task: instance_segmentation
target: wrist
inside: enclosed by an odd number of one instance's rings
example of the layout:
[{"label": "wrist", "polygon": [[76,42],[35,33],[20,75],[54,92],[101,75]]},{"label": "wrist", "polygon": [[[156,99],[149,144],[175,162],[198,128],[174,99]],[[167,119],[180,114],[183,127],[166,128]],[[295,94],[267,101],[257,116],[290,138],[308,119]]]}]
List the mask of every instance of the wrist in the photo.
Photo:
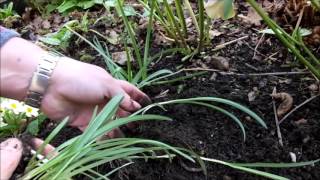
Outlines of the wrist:
[{"label": "wrist", "polygon": [[18,100],[24,100],[27,94],[28,89],[31,79],[43,54],[47,53],[39,47],[27,41],[20,38],[12,38],[5,44],[1,48],[0,58],[1,60],[1,71],[0,92],[1,96],[2,96]]},{"label": "wrist", "polygon": [[40,108],[43,98],[49,86],[49,80],[51,80],[51,77],[54,70],[60,58],[61,57],[53,53],[48,52],[42,56],[38,64],[35,72],[34,72],[31,80],[30,83],[25,101],[26,104],[36,108]]}]

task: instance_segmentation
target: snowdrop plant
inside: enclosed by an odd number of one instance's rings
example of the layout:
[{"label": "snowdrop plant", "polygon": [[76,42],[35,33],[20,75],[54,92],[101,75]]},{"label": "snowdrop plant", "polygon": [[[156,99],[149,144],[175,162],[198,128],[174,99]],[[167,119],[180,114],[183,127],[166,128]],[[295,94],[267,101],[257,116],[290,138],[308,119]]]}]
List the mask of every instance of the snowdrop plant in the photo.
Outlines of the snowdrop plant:
[{"label": "snowdrop plant", "polygon": [[[46,139],[42,147],[34,155],[27,167],[26,173],[21,179],[58,180],[63,180],[80,179],[79,175],[83,175],[81,179],[103,179],[107,180],[111,179],[113,174],[119,170],[136,162],[137,159],[165,159],[172,160],[178,156],[187,160],[191,163],[198,163],[202,169],[204,174],[207,174],[206,163],[217,163],[231,168],[271,179],[287,180],[287,178],[256,169],[264,167],[273,168],[290,168],[317,164],[320,159],[305,162],[289,163],[232,163],[212,158],[202,157],[190,150],[169,145],[159,141],[140,138],[125,138],[105,139],[101,137],[114,129],[135,121],[170,121],[171,118],[154,114],[146,114],[147,111],[153,108],[158,107],[164,108],[165,105],[172,104],[187,104],[204,106],[223,113],[231,117],[225,110],[211,104],[212,102],[226,104],[238,109],[249,115],[258,122],[261,126],[266,127],[266,125],[260,117],[250,110],[245,107],[231,101],[212,97],[203,97],[183,99],[179,99],[152,104],[141,109],[128,117],[117,118],[115,115],[122,99],[122,95],[118,95],[110,100],[98,115],[96,107],[92,118],[86,130],[80,135],[68,140],[55,149],[53,157],[45,160],[36,158],[42,151],[44,146],[50,142],[68,122],[68,118],[62,121],[52,132]],[[100,165],[113,162],[120,159],[124,164],[114,168],[108,172],[100,172],[98,166]]]},{"label": "snowdrop plant", "polygon": [[[39,109],[29,106],[22,102],[17,101],[12,99],[1,98],[0,101],[0,137],[11,135],[15,135],[16,136],[20,133],[22,133],[26,128],[33,134],[32,132],[37,132],[35,124],[32,120],[36,120],[37,122],[37,127],[39,123],[38,121],[40,118],[42,122],[45,119],[43,115],[39,113]],[[29,127],[29,123],[27,122],[31,122],[31,126]]]}]

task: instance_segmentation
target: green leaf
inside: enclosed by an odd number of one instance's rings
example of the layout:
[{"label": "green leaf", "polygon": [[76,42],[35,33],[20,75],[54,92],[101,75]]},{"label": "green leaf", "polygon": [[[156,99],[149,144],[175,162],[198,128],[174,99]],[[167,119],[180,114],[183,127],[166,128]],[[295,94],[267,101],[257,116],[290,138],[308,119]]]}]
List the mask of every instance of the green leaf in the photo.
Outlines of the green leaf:
[{"label": "green leaf", "polygon": [[[312,33],[313,32],[309,30],[304,28],[299,28],[299,32],[302,37],[305,36],[311,35]],[[259,33],[263,33],[268,34],[275,35],[275,32],[271,29],[266,29],[259,31]],[[279,30],[278,32],[281,34],[283,33]]]},{"label": "green leaf", "polygon": [[117,1],[115,0],[108,0],[104,2],[104,5],[107,7],[116,7],[117,3]]},{"label": "green leaf", "polygon": [[260,167],[277,168],[287,168],[298,167],[310,165],[315,165],[315,164],[320,162],[320,159],[316,159],[318,160],[307,161],[305,162],[287,163],[232,163],[235,165],[245,167]]},{"label": "green leaf", "polygon": [[128,5],[126,5],[126,7],[125,5],[123,9],[125,16],[133,16],[137,14],[137,13],[133,7]]},{"label": "green leaf", "polygon": [[77,3],[77,6],[80,7],[84,9],[86,9],[90,8],[95,5],[95,1],[91,0],[86,0],[88,1],[81,1]]},{"label": "green leaf", "polygon": [[57,39],[58,38],[48,37],[39,37],[38,39],[42,42],[50,45],[57,46],[61,44],[61,40]]},{"label": "green leaf", "polygon": [[229,19],[235,16],[234,5],[233,0],[209,0],[205,5],[205,9],[207,14],[210,18],[215,19],[221,18],[224,20]]},{"label": "green leaf", "polygon": [[61,5],[57,7],[57,10],[61,13],[65,12],[70,9],[77,6],[77,4],[75,0],[64,0],[64,1]]},{"label": "green leaf", "polygon": [[40,115],[34,120],[28,124],[26,131],[35,136],[38,135],[39,130],[40,132],[40,127],[41,125],[47,117],[43,114]]}]

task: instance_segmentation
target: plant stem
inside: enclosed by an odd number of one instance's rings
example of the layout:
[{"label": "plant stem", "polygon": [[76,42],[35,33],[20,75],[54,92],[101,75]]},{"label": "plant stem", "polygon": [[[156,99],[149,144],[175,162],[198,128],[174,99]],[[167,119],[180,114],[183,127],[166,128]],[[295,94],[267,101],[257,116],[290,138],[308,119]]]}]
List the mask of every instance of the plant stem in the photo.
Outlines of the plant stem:
[{"label": "plant stem", "polygon": [[128,47],[127,48],[127,44],[125,41],[124,46],[125,44],[125,50],[127,58],[127,81],[130,82],[132,81],[132,74],[133,76],[131,65],[131,58]]},{"label": "plant stem", "polygon": [[195,26],[199,36],[200,36],[200,29],[195,15],[189,2],[189,0],[184,0],[184,3],[189,12]]},{"label": "plant stem", "polygon": [[200,53],[202,49],[203,45],[204,37],[204,5],[202,0],[199,0],[198,2],[199,14],[199,18],[200,30],[200,34],[198,47],[197,49],[198,53]]},{"label": "plant stem", "polygon": [[181,0],[175,0],[175,4],[177,9],[177,12],[181,26],[183,29],[183,35],[186,39],[188,37],[187,30],[187,28],[184,14],[181,2]]},{"label": "plant stem", "polygon": [[[175,42],[177,42],[182,48],[183,46],[182,42],[179,41],[179,39],[176,34],[175,29],[173,25],[170,20],[169,22],[165,20],[164,15],[164,14],[160,9],[158,5],[158,4],[157,0],[153,0],[156,2],[155,6],[156,12],[160,15],[155,15],[161,24],[165,29],[166,33],[168,34],[170,38],[173,38]],[[150,8],[149,9],[150,11]]]},{"label": "plant stem", "polygon": [[[247,0],[247,1],[256,11],[264,20],[267,24],[274,32],[276,35],[284,45],[292,51],[292,52],[299,60],[301,62],[319,79],[320,79],[320,72],[302,56],[299,50],[290,42],[288,40],[285,36],[290,36],[286,33],[281,33],[285,31],[281,28],[282,27],[277,26],[273,20],[271,20],[261,7],[257,4],[255,0]],[[293,39],[291,36],[290,37]]]},{"label": "plant stem", "polygon": [[142,60],[139,48],[138,49],[138,44],[135,38],[133,30],[124,12],[123,5],[120,1],[121,0],[117,0],[118,10],[119,10],[122,17],[127,30],[133,45],[135,54],[138,62],[139,68],[143,68]]},{"label": "plant stem", "polygon": [[147,67],[149,63],[148,62],[148,56],[150,44],[151,35],[151,31],[153,22],[154,6],[154,0],[151,0],[151,9],[149,17],[148,25],[147,30],[147,34],[145,47],[144,52],[143,65],[142,76],[142,80],[144,80],[147,76]]},{"label": "plant stem", "polygon": [[312,54],[312,52],[307,47],[304,43],[302,38],[300,34],[298,34],[298,39],[301,44],[301,46],[303,49],[308,55],[313,62],[318,66],[320,66],[320,60],[316,58],[314,54]]},{"label": "plant stem", "polygon": [[320,11],[320,1],[318,0],[311,0],[312,5],[319,11]]},{"label": "plant stem", "polygon": [[188,49],[188,46],[185,40],[185,39],[181,33],[180,28],[177,23],[174,16],[172,9],[169,5],[168,1],[166,0],[163,1],[166,9],[166,13],[167,11],[169,21],[171,21],[172,25],[173,25],[175,30],[179,37],[182,43],[184,48]]}]

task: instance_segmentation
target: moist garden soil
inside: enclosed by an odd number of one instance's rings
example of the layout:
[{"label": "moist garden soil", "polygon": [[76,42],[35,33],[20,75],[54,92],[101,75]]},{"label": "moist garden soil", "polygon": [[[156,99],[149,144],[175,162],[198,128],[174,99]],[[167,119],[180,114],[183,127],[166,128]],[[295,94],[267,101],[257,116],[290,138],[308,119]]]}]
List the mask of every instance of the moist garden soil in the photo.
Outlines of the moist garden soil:
[{"label": "moist garden soil", "polygon": [[[295,107],[319,92],[310,90],[309,86],[316,83],[312,75],[304,73],[293,75],[265,75],[261,73],[271,73],[297,71],[302,72],[303,67],[299,66],[293,56],[279,43],[277,39],[269,35],[261,39],[261,43],[257,46],[261,36],[252,26],[237,19],[227,21],[215,21],[213,26],[223,33],[213,39],[210,45],[200,54],[189,61],[181,62],[182,55],[177,54],[163,58],[151,66],[151,70],[170,69],[175,71],[182,65],[186,68],[207,68],[212,69],[216,66],[204,56],[214,57],[218,56],[229,60],[230,68],[224,72],[208,72],[204,75],[187,80],[166,84],[147,87],[143,90],[152,98],[153,102],[158,102],[175,99],[208,96],[225,98],[245,105],[262,117],[269,128],[265,129],[244,114],[227,106],[223,106],[240,118],[246,127],[247,139],[243,140],[241,131],[234,121],[222,114],[209,109],[192,105],[174,105],[166,106],[166,111],[159,109],[154,109],[148,112],[172,117],[173,121],[165,122],[152,121],[140,123],[138,129],[126,130],[126,137],[139,137],[161,141],[177,147],[190,149],[202,156],[230,162],[293,162],[290,154],[294,153],[298,162],[320,159],[320,96],[295,111],[280,125],[283,141],[283,148],[279,143],[275,123],[275,119],[271,94],[274,88],[279,92],[289,93],[293,98],[293,106]],[[235,170],[228,167],[207,162],[207,176],[198,171],[199,166],[188,162],[181,158],[175,158],[171,163],[168,159],[156,160],[138,160],[133,164],[119,171],[113,178],[117,180],[129,179],[134,180],[186,180],[221,179],[226,180],[249,179],[264,179],[257,176]],[[297,168],[280,169],[260,168],[261,170],[277,174],[294,180],[315,180],[320,179],[320,167],[317,163],[315,166],[308,166]],[[70,44],[66,54],[79,59],[77,52],[83,50],[95,56],[96,52],[92,51],[84,42],[79,44]],[[58,145],[81,132],[69,127],[62,131],[54,141],[52,145]],[[214,46],[240,38],[245,36],[249,36],[217,51],[213,51]],[[48,121],[39,136],[44,138],[50,131],[54,125]],[[98,172],[102,174],[107,173],[110,169],[109,165],[98,167]],[[152,49],[154,53],[160,52],[164,47],[153,45]],[[103,66],[103,60],[99,57],[92,63]],[[316,56],[320,55],[319,48],[314,48]],[[116,51],[117,47],[111,47],[111,51]],[[91,39],[94,37],[89,34],[86,38]],[[277,106],[281,103],[277,101]]]}]

